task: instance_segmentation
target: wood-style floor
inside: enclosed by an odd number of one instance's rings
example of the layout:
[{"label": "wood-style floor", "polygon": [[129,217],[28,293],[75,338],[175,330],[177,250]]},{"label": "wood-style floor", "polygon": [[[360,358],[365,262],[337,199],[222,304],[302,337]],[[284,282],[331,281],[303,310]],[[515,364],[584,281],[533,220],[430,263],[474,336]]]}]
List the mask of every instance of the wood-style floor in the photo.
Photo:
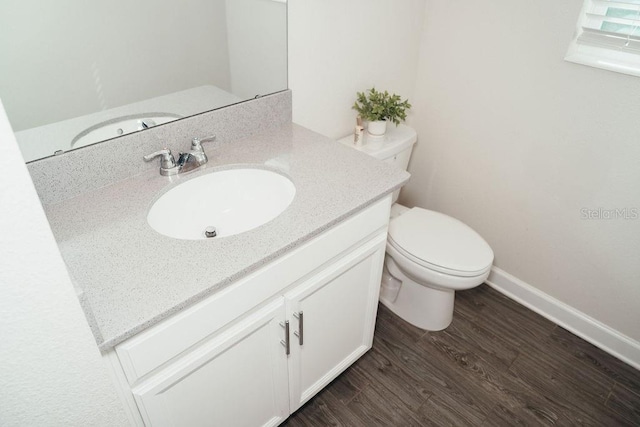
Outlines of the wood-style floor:
[{"label": "wood-style floor", "polygon": [[485,284],[475,289],[457,293],[454,318],[450,327],[440,332],[425,332],[408,324],[383,307],[379,309],[373,348],[325,389],[289,418],[283,425],[290,426],[524,426],[547,425],[640,426],[640,371],[636,370],[497,292]]}]

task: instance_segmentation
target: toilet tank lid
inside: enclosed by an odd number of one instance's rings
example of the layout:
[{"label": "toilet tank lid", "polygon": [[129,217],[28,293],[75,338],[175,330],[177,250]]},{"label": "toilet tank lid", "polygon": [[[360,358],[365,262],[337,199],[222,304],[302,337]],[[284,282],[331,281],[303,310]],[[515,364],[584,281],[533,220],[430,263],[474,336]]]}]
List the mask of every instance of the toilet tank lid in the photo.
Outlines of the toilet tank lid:
[{"label": "toilet tank lid", "polygon": [[389,227],[389,237],[393,244],[414,257],[422,261],[426,265],[430,265],[448,270],[467,273],[480,272],[484,271],[493,263],[494,255],[492,249],[480,235],[471,228],[462,222],[444,214],[420,208],[413,208],[407,212],[392,220]]},{"label": "toilet tank lid", "polygon": [[397,126],[392,123],[387,123],[387,131],[384,136],[378,137],[372,137],[365,132],[363,144],[355,147],[353,133],[339,140],[339,142],[361,151],[380,160],[384,160],[397,154],[412,146],[417,141],[417,134],[415,130],[407,125],[401,124]]}]

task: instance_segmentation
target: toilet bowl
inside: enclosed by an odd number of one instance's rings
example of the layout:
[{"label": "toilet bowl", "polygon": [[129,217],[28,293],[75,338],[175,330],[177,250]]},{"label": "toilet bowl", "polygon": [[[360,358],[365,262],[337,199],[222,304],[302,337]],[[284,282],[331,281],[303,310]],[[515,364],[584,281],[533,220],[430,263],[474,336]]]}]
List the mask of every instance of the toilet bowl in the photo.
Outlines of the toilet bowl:
[{"label": "toilet bowl", "polygon": [[[399,193],[398,189],[393,195],[393,199],[380,296],[380,302],[406,321],[422,329],[434,331],[445,329],[452,321],[454,306],[455,292],[472,288],[483,283],[489,275],[494,257],[493,251],[480,235],[460,221],[444,214],[417,207],[410,209],[396,203]],[[402,169],[407,169],[413,146],[417,139],[416,132],[408,126],[400,125],[391,129],[382,137],[366,137],[363,144],[355,146],[351,136],[343,138],[340,142]]]},{"label": "toilet bowl", "polygon": [[[483,283],[489,275],[494,256],[490,247],[475,231],[461,222],[444,214],[420,208],[404,208],[404,212],[391,219],[386,249],[385,264],[380,302],[405,320],[417,327],[432,331],[444,330],[451,323],[454,306],[455,291],[470,289]],[[385,287],[391,283],[395,284],[396,292],[387,292]],[[398,210],[402,206],[396,205],[393,209]]]}]

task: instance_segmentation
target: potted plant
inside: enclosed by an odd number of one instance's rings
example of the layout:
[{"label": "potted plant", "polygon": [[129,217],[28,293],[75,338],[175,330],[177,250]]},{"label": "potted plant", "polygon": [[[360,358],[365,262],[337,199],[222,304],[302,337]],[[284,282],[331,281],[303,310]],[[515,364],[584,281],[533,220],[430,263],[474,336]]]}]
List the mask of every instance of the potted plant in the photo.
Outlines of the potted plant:
[{"label": "potted plant", "polygon": [[390,95],[387,91],[379,92],[374,87],[365,92],[357,92],[357,99],[352,108],[358,112],[363,119],[369,122],[367,127],[368,133],[374,136],[382,136],[386,131],[387,122],[392,122],[398,125],[406,119],[406,111],[412,107],[407,100],[402,101],[400,96],[396,94]]}]

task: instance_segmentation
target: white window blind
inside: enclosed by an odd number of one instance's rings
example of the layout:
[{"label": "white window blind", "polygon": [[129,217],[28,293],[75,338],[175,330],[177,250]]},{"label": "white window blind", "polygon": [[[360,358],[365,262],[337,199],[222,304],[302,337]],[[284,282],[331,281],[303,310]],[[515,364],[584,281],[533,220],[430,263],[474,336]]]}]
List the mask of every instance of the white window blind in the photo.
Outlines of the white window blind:
[{"label": "white window blind", "polygon": [[640,76],[640,0],[585,0],[575,36],[565,59],[570,61],[633,75]]}]

